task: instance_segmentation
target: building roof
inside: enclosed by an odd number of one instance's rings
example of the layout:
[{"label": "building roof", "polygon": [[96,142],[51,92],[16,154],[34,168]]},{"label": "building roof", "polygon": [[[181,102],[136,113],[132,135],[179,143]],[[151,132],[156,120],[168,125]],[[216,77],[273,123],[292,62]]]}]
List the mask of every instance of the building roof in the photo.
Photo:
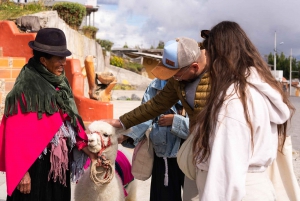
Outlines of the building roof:
[{"label": "building roof", "polygon": [[132,54],[145,57],[157,59],[162,59],[162,56],[158,55],[151,54],[147,53],[137,52],[133,52],[129,53]]}]

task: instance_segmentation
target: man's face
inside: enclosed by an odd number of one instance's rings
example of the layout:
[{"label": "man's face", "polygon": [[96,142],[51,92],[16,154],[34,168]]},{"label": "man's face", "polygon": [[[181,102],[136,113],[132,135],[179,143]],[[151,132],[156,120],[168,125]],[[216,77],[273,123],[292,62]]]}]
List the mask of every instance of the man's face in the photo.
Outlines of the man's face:
[{"label": "man's face", "polygon": [[176,73],[173,77],[174,79],[178,81],[182,81],[187,77],[186,74],[189,73],[190,68],[192,64],[191,65],[183,68]]},{"label": "man's face", "polygon": [[201,54],[198,59],[197,61],[188,66],[183,68],[174,75],[173,78],[178,81],[187,81],[189,82],[195,80],[203,71],[205,67],[206,63],[206,61],[205,50],[201,50]]}]

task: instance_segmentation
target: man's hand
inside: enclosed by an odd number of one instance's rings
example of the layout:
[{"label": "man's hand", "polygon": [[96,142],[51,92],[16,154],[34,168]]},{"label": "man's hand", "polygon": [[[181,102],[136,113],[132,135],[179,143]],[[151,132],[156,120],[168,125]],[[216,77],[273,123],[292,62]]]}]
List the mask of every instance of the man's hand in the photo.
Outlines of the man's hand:
[{"label": "man's hand", "polygon": [[118,138],[118,143],[120,144],[124,141],[125,141],[130,137],[123,135],[119,135]]},{"label": "man's hand", "polygon": [[163,115],[159,118],[158,125],[161,126],[168,126],[172,125],[174,116],[174,114],[166,114],[168,115]]},{"label": "man's hand", "polygon": [[123,128],[123,127],[119,119],[103,119],[102,121],[106,122],[113,126],[114,127],[119,128]]},{"label": "man's hand", "polygon": [[31,190],[31,178],[29,174],[29,172],[26,172],[24,176],[21,180],[17,187],[17,188],[20,192],[25,194],[29,194]]}]

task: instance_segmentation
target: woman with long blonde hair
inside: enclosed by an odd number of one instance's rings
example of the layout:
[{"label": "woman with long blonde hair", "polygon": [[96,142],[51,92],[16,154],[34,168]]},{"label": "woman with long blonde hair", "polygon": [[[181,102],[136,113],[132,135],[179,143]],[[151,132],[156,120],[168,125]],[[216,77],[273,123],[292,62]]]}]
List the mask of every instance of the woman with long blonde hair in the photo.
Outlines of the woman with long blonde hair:
[{"label": "woman with long blonde hair", "polygon": [[266,171],[276,157],[279,138],[285,139],[286,135],[287,122],[290,118],[294,109],[279,84],[272,75],[268,66],[246,34],[236,22],[224,21],[216,25],[209,31],[203,32],[205,39],[202,43],[206,50],[207,70],[211,78],[211,92],[207,100],[205,108],[199,114],[198,123],[194,128],[194,144],[193,148],[198,170],[196,179],[201,201],[239,201],[243,200],[252,201],[276,201],[275,191]]}]

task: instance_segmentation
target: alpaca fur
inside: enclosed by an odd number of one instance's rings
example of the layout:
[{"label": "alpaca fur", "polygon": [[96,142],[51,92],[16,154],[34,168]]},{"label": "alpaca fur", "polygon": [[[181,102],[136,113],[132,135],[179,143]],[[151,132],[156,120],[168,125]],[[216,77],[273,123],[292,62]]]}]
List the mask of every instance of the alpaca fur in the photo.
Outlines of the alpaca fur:
[{"label": "alpaca fur", "polygon": [[[136,180],[132,180],[126,188],[128,194],[125,199],[122,181],[118,174],[115,174],[110,182],[105,184],[100,184],[98,185],[93,182],[90,177],[90,168],[88,168],[83,175],[75,187],[75,201],[136,201]],[[94,121],[88,127],[91,134],[88,134],[88,147],[91,152],[98,153],[102,147],[99,132],[101,136],[103,144],[108,144],[110,139],[111,145],[102,152],[105,157],[110,160],[113,168],[113,174],[115,171],[115,162],[117,151],[119,149],[128,159],[131,164],[132,160],[132,153],[128,152],[128,150],[120,145],[118,148],[118,135],[119,134],[123,134],[131,131],[121,129],[117,129],[107,123],[103,121]],[[97,162],[92,162],[90,167],[96,163]],[[98,166],[97,168],[103,168]]]}]

